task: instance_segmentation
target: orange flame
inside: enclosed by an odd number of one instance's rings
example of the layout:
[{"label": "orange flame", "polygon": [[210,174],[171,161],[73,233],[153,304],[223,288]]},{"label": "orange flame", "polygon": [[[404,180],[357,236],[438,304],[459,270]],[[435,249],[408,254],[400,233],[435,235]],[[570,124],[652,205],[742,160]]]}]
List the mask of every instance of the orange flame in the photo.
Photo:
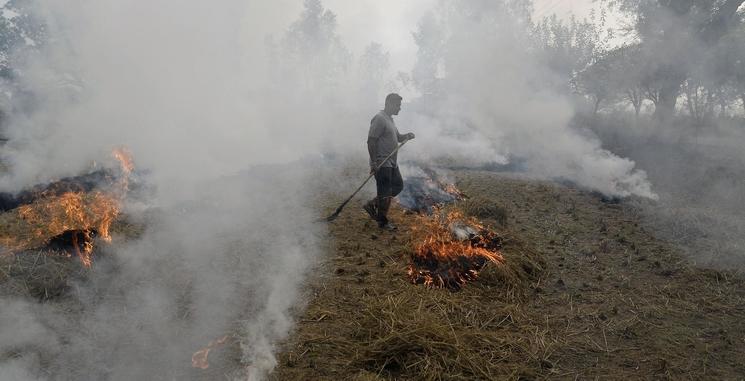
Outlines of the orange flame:
[{"label": "orange flame", "polygon": [[420,284],[430,287],[444,287],[457,288],[469,281],[477,279],[478,273],[487,262],[501,263],[503,258],[499,250],[500,244],[496,236],[473,218],[467,218],[459,211],[452,211],[446,214],[436,212],[431,216],[419,216],[417,221],[412,228],[413,247],[412,262],[409,266],[408,273],[409,278],[413,283]]},{"label": "orange flame", "polygon": [[[134,169],[133,158],[131,153],[126,148],[122,147],[118,147],[112,151],[112,155],[119,161],[121,169],[125,175],[131,174]],[[122,177],[126,179],[126,176]]]},{"label": "orange flame", "polygon": [[120,147],[112,150],[112,156],[118,160],[120,167],[121,173],[118,184],[114,188],[114,193],[116,193],[119,198],[122,198],[129,189],[129,179],[131,174],[134,170],[134,166],[132,154],[125,147]]},{"label": "orange flame", "polygon": [[192,365],[194,368],[205,369],[209,368],[209,363],[208,358],[210,351],[226,343],[230,336],[227,335],[223,337],[212,341],[205,348],[201,349],[193,354],[192,359]]},{"label": "orange flame", "polygon": [[92,263],[93,243],[92,244],[93,233],[107,242],[111,242],[110,229],[111,225],[119,214],[122,202],[128,188],[129,176],[134,168],[131,156],[125,149],[115,149],[112,155],[119,160],[122,173],[117,182],[105,191],[79,192],[69,192],[58,195],[48,195],[42,192],[39,199],[33,203],[17,207],[16,212],[20,220],[24,221],[26,225],[25,234],[20,234],[10,239],[4,239],[2,244],[14,251],[30,247],[40,243],[48,243],[50,237],[55,237],[67,232],[72,232],[72,242],[75,252],[85,267],[90,267]]},{"label": "orange flame", "polygon": [[445,192],[446,192],[454,197],[459,200],[466,198],[466,197],[463,192],[462,192],[457,188],[455,184],[450,183],[446,183],[445,185],[444,183],[444,188]]},{"label": "orange flame", "polygon": [[[58,236],[68,231],[82,231],[89,238],[94,230],[104,240],[110,241],[109,229],[111,224],[119,213],[119,201],[101,192],[94,192],[87,194],[76,192],[69,192],[56,197],[49,197],[32,204],[18,207],[18,216],[32,226],[31,234],[33,238],[51,237]],[[90,267],[93,248],[90,240],[86,238],[84,247],[81,251],[78,244],[77,235],[73,235],[73,243],[76,251],[81,261],[86,267]]]}]

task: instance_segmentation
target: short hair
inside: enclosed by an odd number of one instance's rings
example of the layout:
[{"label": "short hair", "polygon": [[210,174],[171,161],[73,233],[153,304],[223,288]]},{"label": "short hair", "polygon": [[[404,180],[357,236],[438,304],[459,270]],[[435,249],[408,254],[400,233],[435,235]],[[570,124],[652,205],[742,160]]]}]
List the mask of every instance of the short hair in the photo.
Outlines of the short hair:
[{"label": "short hair", "polygon": [[387,95],[385,99],[385,105],[388,105],[393,103],[394,102],[399,102],[403,99],[399,94],[393,93],[391,93]]}]

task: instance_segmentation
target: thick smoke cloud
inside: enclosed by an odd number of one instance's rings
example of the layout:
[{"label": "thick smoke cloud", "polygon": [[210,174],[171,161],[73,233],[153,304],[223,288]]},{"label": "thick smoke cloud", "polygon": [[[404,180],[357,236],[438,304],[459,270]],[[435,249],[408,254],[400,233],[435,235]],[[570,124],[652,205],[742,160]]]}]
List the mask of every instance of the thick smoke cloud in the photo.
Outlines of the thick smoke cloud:
[{"label": "thick smoke cloud", "polygon": [[[442,3],[438,11],[423,21],[420,31],[425,32],[422,44],[433,54],[421,55],[423,69],[435,59],[435,66],[423,71],[422,77],[429,77],[432,95],[423,97],[421,109],[433,116],[432,120],[441,129],[472,130],[492,143],[499,153],[490,159],[497,164],[505,157],[519,162],[528,173],[541,178],[569,180],[581,186],[613,196],[629,196],[656,197],[644,171],[637,169],[634,162],[617,156],[602,148],[599,139],[569,127],[575,109],[568,99],[551,90],[559,78],[539,61],[531,48],[530,31],[526,16],[519,8],[487,2]],[[418,125],[420,131],[427,131],[428,125]],[[439,35],[427,31],[441,31]]]},{"label": "thick smoke cloud", "polygon": [[600,136],[605,145],[620,154],[633,159],[647,171],[660,198],[658,203],[640,202],[639,209],[658,236],[679,244],[679,248],[696,265],[723,269],[742,268],[745,263],[744,241],[745,220],[743,171],[745,167],[743,124],[743,89],[745,85],[742,62],[745,55],[745,7],[739,2],[725,1],[657,2],[620,1],[615,3],[628,12],[637,38],[626,46],[610,52],[596,64],[596,71],[608,73],[594,83],[606,96],[601,113],[585,122]]},{"label": "thick smoke cloud", "polygon": [[[133,242],[116,244],[95,264],[89,279],[72,298],[73,312],[55,308],[55,303],[3,302],[2,331],[11,337],[0,344],[0,353],[21,349],[22,357],[0,363],[4,376],[26,379],[189,379],[199,375],[191,369],[191,354],[214,339],[235,332],[243,350],[244,373],[259,378],[275,366],[275,346],[291,329],[291,309],[297,307],[299,286],[318,253],[318,239],[324,226],[310,223],[315,217],[302,193],[314,168],[297,163],[298,159],[322,150],[316,138],[333,122],[313,113],[312,104],[295,103],[281,109],[282,98],[293,93],[294,88],[275,88],[270,96],[264,40],[264,31],[250,29],[262,16],[254,13],[256,5],[235,0],[220,3],[165,1],[149,4],[112,1],[35,2],[30,6],[47,25],[51,40],[35,54],[25,57],[22,85],[35,95],[33,106],[13,115],[3,154],[12,171],[1,180],[4,191],[15,191],[63,176],[79,174],[92,168],[92,161],[105,161],[113,147],[128,146],[153,193],[137,205],[129,205],[130,217],[146,224],[144,236]],[[282,126],[271,121],[279,114],[315,116]]]},{"label": "thick smoke cloud", "polygon": [[[211,340],[230,332],[238,333],[245,368],[235,374],[261,378],[274,367],[276,346],[292,329],[292,310],[302,305],[298,289],[319,254],[324,227],[310,223],[316,217],[310,205],[317,190],[331,182],[318,177],[332,166],[352,159],[366,164],[364,143],[368,120],[381,106],[370,102],[395,89],[423,95],[406,104],[399,123],[403,131],[413,130],[419,135],[406,154],[419,160],[478,166],[520,160],[528,172],[540,177],[564,177],[586,187],[615,195],[654,196],[644,175],[633,163],[602,150],[598,142],[566,127],[573,111],[569,103],[541,86],[552,74],[533,61],[521,37],[524,31],[497,2],[459,3],[460,11],[446,7],[440,20],[444,32],[442,64],[436,71],[441,98],[426,93],[413,81],[391,79],[370,91],[352,56],[335,30],[336,18],[312,0],[294,23],[277,22],[271,15],[287,16],[288,2],[226,0],[219,3],[169,0],[140,2],[70,0],[63,2],[29,2],[46,25],[50,41],[32,55],[25,56],[22,86],[34,94],[31,105],[12,115],[2,156],[12,170],[0,180],[2,190],[15,191],[63,176],[79,174],[105,158],[112,147],[127,146],[154,192],[137,205],[127,205],[131,218],[148,226],[140,239],[111,246],[73,297],[73,312],[57,305],[5,300],[0,320],[3,330],[0,353],[24,347],[24,355],[0,364],[3,373],[23,379],[193,379],[190,354]],[[24,329],[5,331],[9,321],[28,321]],[[334,178],[344,191],[354,186]]]}]

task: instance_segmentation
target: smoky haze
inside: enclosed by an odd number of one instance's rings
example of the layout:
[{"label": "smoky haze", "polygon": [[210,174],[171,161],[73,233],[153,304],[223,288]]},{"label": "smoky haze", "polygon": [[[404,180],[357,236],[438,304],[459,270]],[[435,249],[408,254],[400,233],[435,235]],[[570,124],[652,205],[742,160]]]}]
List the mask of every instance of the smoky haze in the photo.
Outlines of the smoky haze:
[{"label": "smoky haze", "polygon": [[[2,377],[28,379],[187,379],[199,375],[191,370],[191,355],[210,341],[231,332],[240,331],[243,361],[251,366],[236,372],[261,377],[274,366],[274,346],[291,328],[290,309],[298,307],[297,293],[306,271],[318,254],[317,238],[324,227],[308,223],[316,217],[309,209],[302,190],[312,169],[289,171],[290,166],[277,166],[321,151],[317,138],[327,129],[318,116],[288,125],[272,123],[278,102],[295,89],[286,87],[269,95],[264,39],[256,39],[250,25],[261,16],[250,13],[244,1],[224,1],[218,6],[204,2],[165,1],[151,4],[139,3],[74,1],[65,3],[35,2],[25,6],[47,25],[50,40],[42,49],[17,58],[27,64],[20,85],[34,94],[33,107],[12,115],[4,154],[13,171],[3,179],[4,190],[15,191],[62,176],[79,174],[91,168],[91,161],[103,161],[114,146],[128,146],[153,193],[129,208],[133,218],[148,225],[140,240],[113,245],[108,257],[96,264],[90,278],[68,304],[38,303],[28,300],[3,300],[3,334],[12,336],[0,344],[0,352],[24,347],[27,354],[2,365]],[[294,104],[281,113],[313,116],[314,105]],[[24,329],[14,329],[25,320]]]},{"label": "smoky haze", "polygon": [[370,118],[381,108],[384,95],[394,90],[408,95],[397,123],[403,132],[414,131],[418,138],[406,147],[400,159],[449,166],[514,166],[536,178],[567,180],[583,188],[612,196],[656,199],[655,187],[634,161],[610,152],[591,129],[574,127],[575,100],[556,89],[566,80],[537,55],[531,36],[530,9],[517,1],[439,2],[411,30],[419,52],[413,68],[392,67],[387,47],[370,43],[357,57],[338,31],[336,15],[317,1],[309,0],[286,23],[288,2],[226,0],[216,3],[169,0],[145,3],[71,0],[63,2],[26,1],[23,7],[46,25],[47,42],[13,58],[25,68],[15,80],[30,96],[14,107],[5,132],[9,140],[1,154],[11,170],[0,181],[3,190],[11,191],[90,170],[92,161],[102,161],[113,147],[127,146],[152,193],[125,206],[129,217],[148,226],[140,240],[112,244],[73,297],[75,307],[15,298],[2,299],[0,353],[24,347],[23,354],[0,364],[0,377],[23,379],[196,379],[189,360],[193,352],[226,333],[236,332],[245,368],[234,370],[230,376],[263,378],[275,367],[277,345],[292,331],[293,313],[302,307],[301,286],[321,254],[325,226],[309,223],[319,216],[311,203],[321,190],[335,183],[340,194],[357,186],[330,169],[368,163],[364,144]]},{"label": "smoky haze", "polygon": [[431,125],[464,136],[480,136],[475,140],[490,142],[496,152],[490,157],[481,157],[482,162],[502,163],[506,157],[520,162],[523,170],[539,178],[565,179],[611,196],[629,196],[656,197],[644,171],[636,168],[634,162],[617,156],[602,147],[601,142],[590,134],[586,134],[569,127],[575,110],[569,97],[555,90],[554,85],[562,80],[549,66],[543,65],[535,51],[530,49],[531,38],[530,8],[526,6],[462,1],[455,3],[441,2],[437,8],[423,19],[419,26],[419,59],[413,71],[413,79],[426,90],[419,103],[419,111],[430,118],[418,128],[423,132]]},{"label": "smoky haze", "polygon": [[745,157],[743,153],[745,117],[745,9],[741,0],[698,1],[659,4],[626,0],[612,3],[629,16],[635,37],[624,46],[607,51],[578,77],[581,91],[600,105],[598,113],[580,121],[599,135],[606,146],[637,161],[649,174],[661,201],[653,204],[642,202],[641,209],[660,236],[677,243],[693,263],[707,267],[742,270],[745,259],[743,235],[745,231],[745,210],[743,206]]}]

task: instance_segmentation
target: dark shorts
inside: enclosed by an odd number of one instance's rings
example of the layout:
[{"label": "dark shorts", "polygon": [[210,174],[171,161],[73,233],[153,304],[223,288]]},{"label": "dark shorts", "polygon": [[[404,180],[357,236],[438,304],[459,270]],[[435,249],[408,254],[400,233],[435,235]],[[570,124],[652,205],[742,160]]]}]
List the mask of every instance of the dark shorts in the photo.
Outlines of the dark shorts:
[{"label": "dark shorts", "polygon": [[375,175],[377,191],[377,195],[379,199],[386,198],[391,198],[397,196],[403,189],[403,182],[401,174],[398,167],[382,167],[377,171]]}]

